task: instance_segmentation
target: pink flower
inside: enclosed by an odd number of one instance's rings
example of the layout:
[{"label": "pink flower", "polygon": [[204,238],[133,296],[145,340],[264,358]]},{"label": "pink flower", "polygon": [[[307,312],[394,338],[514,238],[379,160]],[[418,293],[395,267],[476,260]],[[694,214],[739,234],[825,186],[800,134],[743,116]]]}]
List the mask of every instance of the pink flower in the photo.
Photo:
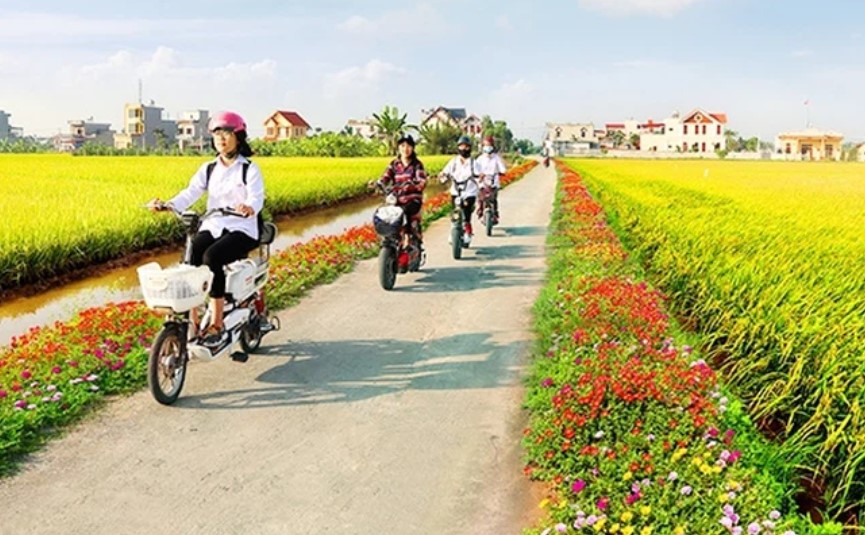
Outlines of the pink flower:
[{"label": "pink flower", "polygon": [[6,398],[8,394],[7,393],[5,390],[0,389],[0,399]]},{"label": "pink flower", "polygon": [[608,506],[609,502],[609,498],[605,496],[605,497],[600,498],[597,503],[597,507],[601,510],[605,510]]},{"label": "pink flower", "polygon": [[77,368],[78,366],[78,362],[74,360],[68,361],[68,365],[73,368]]},{"label": "pink flower", "polygon": [[18,409],[23,409],[27,407],[27,402],[23,400],[19,400],[15,402],[14,407]]},{"label": "pink flower", "polygon": [[51,371],[55,374],[60,374],[62,371],[62,369],[58,366],[54,366]]},{"label": "pink flower", "polygon": [[31,378],[32,377],[32,373],[28,370],[23,370],[20,375],[21,375],[22,379],[26,380]]},{"label": "pink flower", "polygon": [[549,387],[553,386],[554,382],[553,382],[552,378],[548,377],[542,381],[541,386],[545,388],[549,388]]},{"label": "pink flower", "polygon": [[577,479],[579,480],[574,481],[572,485],[572,490],[574,493],[578,493],[582,491],[586,486],[586,482],[581,479]]}]

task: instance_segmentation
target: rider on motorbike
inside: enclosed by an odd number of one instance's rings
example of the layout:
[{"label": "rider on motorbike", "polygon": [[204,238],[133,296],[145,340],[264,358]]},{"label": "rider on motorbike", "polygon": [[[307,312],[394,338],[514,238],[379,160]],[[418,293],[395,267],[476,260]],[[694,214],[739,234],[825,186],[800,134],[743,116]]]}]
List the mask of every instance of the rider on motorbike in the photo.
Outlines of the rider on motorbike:
[{"label": "rider on motorbike", "polygon": [[416,236],[423,252],[421,221],[421,211],[423,199],[423,192],[426,186],[427,176],[423,163],[418,158],[415,151],[415,141],[411,135],[403,133],[397,142],[398,155],[387,167],[380,179],[371,182],[369,186],[392,187],[397,200],[397,205],[403,209],[406,215],[407,232],[404,239],[407,240],[410,232]]},{"label": "rider on motorbike", "polygon": [[[262,209],[265,195],[262,173],[257,165],[248,159],[253,153],[247,141],[246,124],[240,115],[232,112],[219,112],[209,120],[208,129],[212,135],[212,146],[218,153],[215,160],[203,164],[192,177],[188,186],[166,203],[156,199],[150,203],[152,211],[166,210],[166,204],[181,212],[187,209],[207,191],[207,209],[230,207],[246,216],[242,218],[234,216],[222,215],[205,219],[192,242],[192,266],[207,265],[213,274],[210,294],[213,306],[213,318],[204,335],[203,341],[205,345],[214,346],[221,344],[225,335],[223,320],[224,312],[226,279],[223,266],[245,257],[252,250],[258,246],[259,232],[256,216]],[[198,326],[198,310],[192,309],[192,325]]]},{"label": "rider on motorbike", "polygon": [[499,219],[498,192],[500,188],[500,175],[506,172],[506,166],[500,155],[495,150],[495,142],[493,136],[487,136],[483,139],[482,148],[482,153],[477,159],[477,164],[481,181],[488,181],[491,186],[491,194],[490,201],[492,205],[494,216],[494,222],[497,224]]},{"label": "rider on motorbike", "polygon": [[470,243],[473,234],[472,230],[471,219],[479,189],[475,179],[480,174],[476,159],[471,157],[471,139],[466,135],[461,135],[457,142],[458,154],[446,164],[441,173],[442,181],[449,179],[453,181],[450,190],[452,201],[456,202],[458,194],[457,183],[466,185],[463,194],[465,204],[463,211],[465,226],[466,244]]}]

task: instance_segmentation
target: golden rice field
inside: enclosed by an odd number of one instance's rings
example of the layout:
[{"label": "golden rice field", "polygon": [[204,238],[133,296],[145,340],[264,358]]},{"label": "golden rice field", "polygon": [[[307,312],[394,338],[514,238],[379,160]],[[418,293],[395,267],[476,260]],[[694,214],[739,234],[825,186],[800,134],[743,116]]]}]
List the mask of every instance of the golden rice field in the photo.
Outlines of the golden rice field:
[{"label": "golden rice field", "polygon": [[[188,184],[190,178],[206,159],[199,157],[78,157],[55,154],[0,154],[0,221],[0,291],[127,254],[133,251],[175,240],[181,232],[174,218],[157,217],[141,208],[145,202],[153,197],[169,198]],[[254,158],[264,174],[268,210],[272,213],[284,213],[331,203],[363,193],[369,180],[381,175],[390,158],[268,158]],[[438,172],[447,160],[447,156],[427,156],[422,159],[430,172]]]},{"label": "golden rice field", "polygon": [[593,193],[611,214],[629,247],[645,265],[651,277],[668,295],[675,310],[703,334],[723,367],[725,382],[748,403],[753,417],[781,431],[791,451],[805,452],[805,465],[826,477],[826,498],[830,508],[865,502],[865,355],[865,166],[852,163],[824,163],[568,160],[568,164],[582,175]]}]

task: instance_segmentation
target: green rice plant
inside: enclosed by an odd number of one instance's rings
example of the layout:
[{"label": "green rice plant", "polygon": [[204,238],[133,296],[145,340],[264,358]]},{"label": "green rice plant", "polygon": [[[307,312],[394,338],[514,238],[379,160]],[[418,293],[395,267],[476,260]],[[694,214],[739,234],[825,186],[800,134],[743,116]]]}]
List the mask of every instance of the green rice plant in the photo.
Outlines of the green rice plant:
[{"label": "green rice plant", "polygon": [[[188,184],[190,178],[206,160],[198,157],[76,157],[54,154],[0,154],[0,168],[4,169],[0,187],[0,215],[5,223],[0,228],[0,291],[31,283],[122,256],[138,250],[176,241],[183,233],[173,218],[156,217],[141,208],[143,204],[154,197],[169,198]],[[267,210],[275,215],[311,209],[367,194],[366,182],[381,175],[390,158],[257,158],[264,176],[267,195]],[[432,174],[442,168],[448,157],[424,157],[427,168]]]},{"label": "green rice plant", "polygon": [[829,510],[839,514],[850,505],[865,505],[865,427],[860,410],[865,400],[865,282],[860,264],[865,256],[865,185],[862,165],[842,163],[811,164],[765,162],[569,160],[605,207],[616,214],[617,225],[630,249],[641,258],[654,282],[670,297],[676,314],[706,336],[728,384],[747,403],[749,414],[766,427],[781,428],[781,438],[809,453],[808,470],[825,479],[824,499]]}]

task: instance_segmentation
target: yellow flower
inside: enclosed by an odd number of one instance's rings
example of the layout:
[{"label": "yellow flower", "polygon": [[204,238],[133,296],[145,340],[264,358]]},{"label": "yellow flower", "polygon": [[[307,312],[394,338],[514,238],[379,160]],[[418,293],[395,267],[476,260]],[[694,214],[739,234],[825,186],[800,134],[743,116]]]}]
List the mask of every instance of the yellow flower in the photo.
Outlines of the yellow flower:
[{"label": "yellow flower", "polygon": [[653,528],[650,526],[649,526],[642,528],[642,530],[640,531],[640,535],[650,535],[652,531]]},{"label": "yellow flower", "polygon": [[545,498],[539,504],[539,508],[544,509],[542,508],[546,508],[549,505],[550,501],[549,499]]},{"label": "yellow flower", "polygon": [[712,467],[712,472],[715,474],[720,474],[722,470],[722,467],[717,465],[716,465]]},{"label": "yellow flower", "polygon": [[621,527],[619,523],[615,523],[611,525],[610,528],[609,532],[612,533],[618,533],[618,532],[620,528]]},{"label": "yellow flower", "polygon": [[721,493],[718,497],[719,502],[724,503],[728,501],[728,495],[725,493]]},{"label": "yellow flower", "polygon": [[649,515],[651,511],[651,507],[649,506],[641,506],[640,508],[640,512],[642,516],[647,516]]},{"label": "yellow flower", "polygon": [[672,457],[673,462],[675,462],[682,458],[687,452],[687,449],[683,448],[678,448],[674,453]]},{"label": "yellow flower", "polygon": [[737,491],[741,490],[741,485],[736,481],[732,480],[728,482],[728,489],[733,491]]},{"label": "yellow flower", "polygon": [[701,464],[700,466],[700,470],[702,473],[707,475],[712,473],[712,467],[709,467],[711,466],[705,464]]},{"label": "yellow flower", "polygon": [[692,459],[692,464],[699,466],[703,464],[703,459],[698,456],[697,456]]},{"label": "yellow flower", "polygon": [[606,517],[601,517],[603,518],[598,519],[594,525],[594,530],[597,532],[601,532],[606,522]]},{"label": "yellow flower", "polygon": [[674,529],[673,534],[674,535],[685,535],[685,531],[683,527],[679,526],[678,526]]},{"label": "yellow flower", "polygon": [[623,530],[621,531],[622,535],[632,535],[635,529],[631,526],[627,526],[621,529]]},{"label": "yellow flower", "polygon": [[631,479],[633,476],[632,472],[630,471],[628,471],[624,473],[622,477],[623,481],[627,481]]},{"label": "yellow flower", "polygon": [[631,511],[627,511],[623,513],[622,513],[620,517],[620,521],[627,523],[631,521],[633,517],[633,513],[629,512]]}]

